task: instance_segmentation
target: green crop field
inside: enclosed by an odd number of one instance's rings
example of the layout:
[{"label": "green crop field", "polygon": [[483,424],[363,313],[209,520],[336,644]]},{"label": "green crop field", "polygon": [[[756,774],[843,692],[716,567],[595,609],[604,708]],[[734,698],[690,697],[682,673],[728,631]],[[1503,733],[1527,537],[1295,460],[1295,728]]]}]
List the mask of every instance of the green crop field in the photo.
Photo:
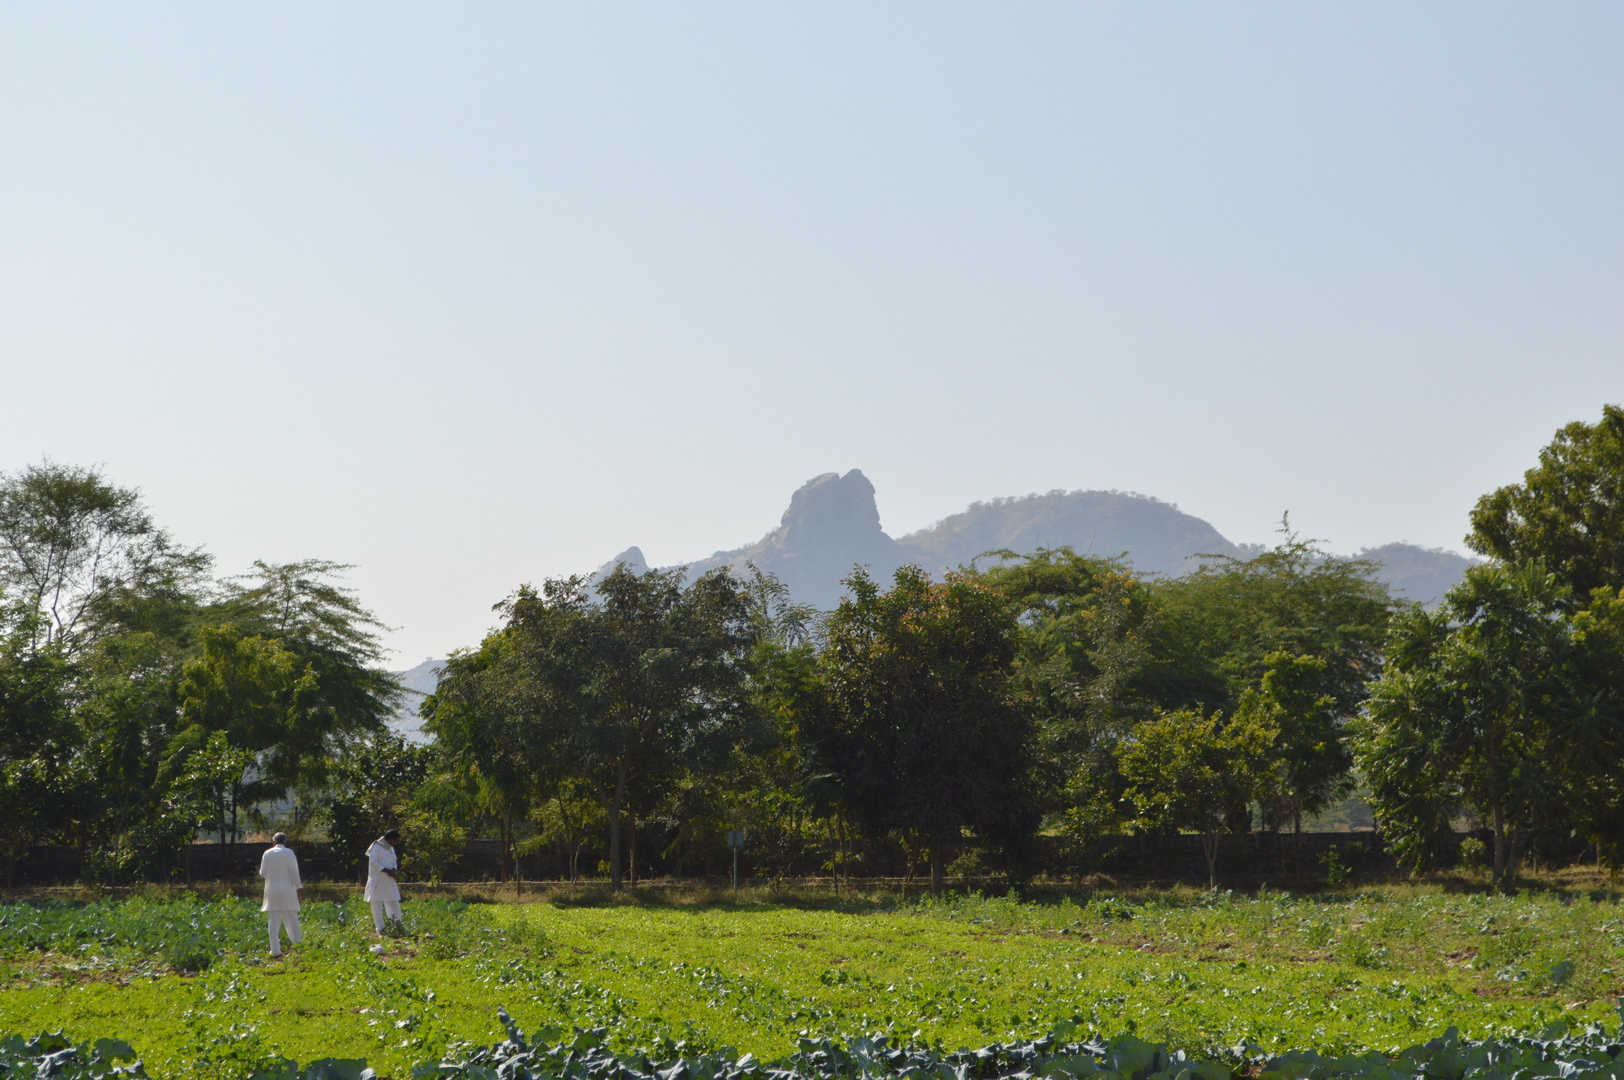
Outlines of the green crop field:
[{"label": "green crop field", "polygon": [[838,910],[807,902],[471,903],[407,898],[408,932],[375,950],[366,908],[356,900],[306,904],[304,945],[277,962],[265,957],[264,922],[254,902],[234,898],[0,903],[0,1036],[60,1030],[79,1043],[111,1036],[131,1043],[153,1078],[242,1076],[269,1059],[363,1058],[383,1076],[402,1077],[466,1043],[488,1045],[505,1037],[496,1010],[504,1006],[523,1030],[557,1041],[575,1028],[604,1028],[610,1048],[665,1058],[725,1049],[769,1061],[790,1056],[802,1035],[847,1038],[875,1033],[948,1050],[1036,1037],[1072,1021],[1078,1033],[1123,1034],[1228,1059],[1308,1048],[1322,1053],[1393,1052],[1456,1028],[1473,1039],[1614,1021],[1624,978],[1624,911],[1611,895],[1492,896],[1392,889],[1339,897],[1170,895],[1039,903],[976,896],[927,901],[849,900]]}]

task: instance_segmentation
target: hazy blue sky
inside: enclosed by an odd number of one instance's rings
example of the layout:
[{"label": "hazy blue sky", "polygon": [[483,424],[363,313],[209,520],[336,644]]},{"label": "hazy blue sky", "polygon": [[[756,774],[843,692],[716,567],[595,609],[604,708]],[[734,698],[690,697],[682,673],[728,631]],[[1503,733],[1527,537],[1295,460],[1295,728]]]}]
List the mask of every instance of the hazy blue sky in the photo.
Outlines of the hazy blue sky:
[{"label": "hazy blue sky", "polygon": [[479,640],[493,604],[520,582],[591,568],[634,542],[661,565],[758,539],[809,476],[860,466],[876,485],[884,527],[899,536],[986,498],[1059,488],[1138,490],[1208,519],[1233,541],[1269,541],[1280,515],[1342,553],[1397,539],[1458,550],[1475,497],[1520,476],[1557,427],[1624,399],[1624,4],[763,3],[719,4],[9,4],[0,9],[0,472],[45,459],[92,466],[144,493],[159,522],[236,573],[254,559],[328,558],[357,564],[348,582],[391,625],[402,666]]}]

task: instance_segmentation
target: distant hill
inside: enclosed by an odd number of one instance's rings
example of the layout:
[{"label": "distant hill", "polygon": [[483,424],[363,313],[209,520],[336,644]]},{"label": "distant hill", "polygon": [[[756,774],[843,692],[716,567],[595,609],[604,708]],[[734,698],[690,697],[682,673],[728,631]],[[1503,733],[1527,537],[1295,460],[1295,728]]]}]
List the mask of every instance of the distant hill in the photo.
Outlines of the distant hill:
[{"label": "distant hill", "polygon": [[1379,547],[1363,549],[1357,556],[1380,565],[1379,577],[1396,596],[1428,605],[1435,603],[1452,587],[1463,579],[1466,569],[1477,561],[1443,549],[1425,548],[1405,543],[1390,543]]},{"label": "distant hill", "polygon": [[[777,528],[751,544],[716,552],[687,565],[690,579],[719,566],[742,571],[751,563],[785,581],[795,599],[828,611],[842,596],[841,580],[858,563],[883,582],[900,566],[911,562],[938,576],[991,550],[1008,549],[1019,553],[1068,546],[1082,554],[1123,558],[1143,575],[1178,576],[1197,568],[1203,556],[1247,557],[1261,549],[1231,542],[1207,522],[1150,496],[1114,491],[1058,491],[980,502],[927,528],[894,539],[882,530],[873,484],[857,468],[844,474],[828,473],[812,478],[794,492]],[[1399,596],[1429,604],[1460,579],[1471,560],[1455,553],[1394,542],[1359,554],[1379,566],[1378,576]],[[641,549],[633,546],[598,568],[598,577],[622,563],[639,572],[648,567]]]},{"label": "distant hill", "polygon": [[906,559],[936,573],[967,563],[983,552],[1005,548],[1024,555],[1040,548],[1070,547],[1080,554],[1108,557],[1125,556],[1140,574],[1177,576],[1194,569],[1201,555],[1240,557],[1244,552],[1205,521],[1180,511],[1177,507],[1142,495],[1110,491],[1056,491],[1041,495],[1029,495],[976,503],[966,510],[897,541]]},{"label": "distant hill", "polygon": [[410,741],[421,744],[430,741],[421,729],[421,718],[418,710],[423,699],[436,690],[441,669],[446,663],[445,659],[428,658],[416,666],[406,671],[394,673],[405,691],[395,713],[387,722],[390,728]]}]

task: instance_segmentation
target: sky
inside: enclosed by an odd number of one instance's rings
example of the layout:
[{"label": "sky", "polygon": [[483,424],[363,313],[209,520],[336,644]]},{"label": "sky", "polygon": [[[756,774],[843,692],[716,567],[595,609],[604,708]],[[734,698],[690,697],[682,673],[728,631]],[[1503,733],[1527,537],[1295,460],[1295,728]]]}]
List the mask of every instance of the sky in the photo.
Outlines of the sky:
[{"label": "sky", "polygon": [[1624,5],[1609,3],[736,3],[4,4],[0,17],[0,474],[45,461],[91,467],[141,493],[159,524],[234,575],[253,562],[321,558],[352,565],[344,581],[384,623],[399,667],[477,643],[518,584],[591,569],[634,543],[658,566],[760,539],[809,477],[860,467],[875,485],[883,527],[899,537],[988,498],[1062,489],[1139,491],[1207,520],[1233,542],[1270,542],[1280,518],[1341,554],[1396,540],[1459,551],[1477,497],[1520,478],[1558,427],[1624,401]]}]

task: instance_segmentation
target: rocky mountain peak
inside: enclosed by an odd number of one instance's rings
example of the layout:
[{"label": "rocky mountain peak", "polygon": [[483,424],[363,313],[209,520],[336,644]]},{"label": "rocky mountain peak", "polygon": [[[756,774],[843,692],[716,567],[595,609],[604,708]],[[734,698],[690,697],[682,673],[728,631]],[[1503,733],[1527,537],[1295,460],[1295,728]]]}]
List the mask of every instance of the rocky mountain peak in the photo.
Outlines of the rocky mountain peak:
[{"label": "rocky mountain peak", "polygon": [[594,579],[604,577],[613,572],[616,567],[624,565],[628,571],[637,574],[642,574],[648,572],[649,568],[646,558],[639,546],[634,545],[610,559],[593,574]]},{"label": "rocky mountain peak", "polygon": [[795,491],[781,519],[780,535],[787,545],[816,543],[831,539],[838,539],[849,543],[852,539],[881,532],[874,486],[860,470],[854,468],[844,475],[831,472],[812,478]]}]

